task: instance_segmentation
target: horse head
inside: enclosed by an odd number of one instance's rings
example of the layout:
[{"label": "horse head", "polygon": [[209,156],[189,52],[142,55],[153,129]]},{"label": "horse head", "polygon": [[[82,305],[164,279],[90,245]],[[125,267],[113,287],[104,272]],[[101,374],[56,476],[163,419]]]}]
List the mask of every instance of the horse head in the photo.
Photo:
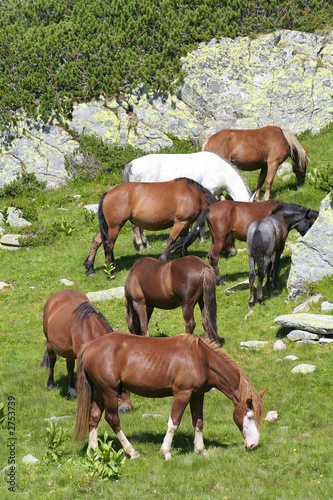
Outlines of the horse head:
[{"label": "horse head", "polygon": [[302,185],[305,181],[307,166],[310,160],[309,159],[307,155],[308,151],[308,145],[304,148],[304,150],[299,151],[298,157],[298,161],[292,161],[292,163],[293,171],[296,177],[297,183],[298,185]]},{"label": "horse head", "polygon": [[[244,443],[247,449],[250,450],[257,448],[259,444],[260,436],[260,431],[259,429],[261,421],[262,405],[261,399],[266,390],[265,388],[264,390],[258,393],[260,397],[260,408],[255,408],[254,401],[252,397],[247,398],[244,405],[241,403],[235,406],[235,409],[233,415],[234,420],[244,438]],[[258,406],[258,400],[257,403]]]},{"label": "horse head", "polygon": [[304,236],[312,226],[319,214],[316,210],[307,209],[305,213],[294,223],[290,226],[289,230],[295,229],[302,235],[300,236]]}]

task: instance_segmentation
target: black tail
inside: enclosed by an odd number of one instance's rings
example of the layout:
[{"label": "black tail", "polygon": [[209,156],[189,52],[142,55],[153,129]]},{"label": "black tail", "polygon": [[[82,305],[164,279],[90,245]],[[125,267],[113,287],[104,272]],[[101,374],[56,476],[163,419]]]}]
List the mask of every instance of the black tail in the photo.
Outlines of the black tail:
[{"label": "black tail", "polygon": [[191,245],[200,235],[203,230],[204,230],[206,223],[206,221],[210,221],[209,216],[209,208],[207,208],[201,212],[195,224],[194,228],[187,236],[182,239],[183,242],[182,247],[182,256],[187,255],[187,247]]},{"label": "black tail", "polygon": [[257,265],[258,271],[258,275],[260,280],[263,281],[265,277],[264,258],[264,249],[263,242],[260,230],[256,229],[253,235],[252,242],[252,254],[254,261]]},{"label": "black tail", "polygon": [[49,368],[50,364],[49,355],[47,348],[46,347],[43,359],[39,366],[41,367],[46,366],[46,368]]},{"label": "black tail", "polygon": [[106,246],[109,244],[107,236],[108,232],[108,227],[104,214],[103,209],[103,205],[104,199],[107,194],[107,192],[105,192],[101,197],[99,204],[98,211],[98,218],[101,236],[104,249],[105,251]]}]

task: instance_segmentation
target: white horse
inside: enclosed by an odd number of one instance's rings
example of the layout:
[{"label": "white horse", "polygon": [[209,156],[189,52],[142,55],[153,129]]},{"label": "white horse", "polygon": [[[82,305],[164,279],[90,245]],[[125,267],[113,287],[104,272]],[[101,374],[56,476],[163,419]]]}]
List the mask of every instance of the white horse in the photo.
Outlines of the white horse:
[{"label": "white horse", "polygon": [[[252,194],[247,184],[235,166],[220,157],[214,153],[207,151],[188,154],[150,154],[133,160],[124,167],[123,172],[123,182],[162,182],[172,180],[179,177],[184,177],[192,179],[199,183],[210,191],[216,196],[221,195],[223,191],[227,191],[230,197],[235,201],[255,201],[255,193]],[[149,246],[146,236],[143,230],[131,224],[132,228],[138,248],[142,250]]]}]

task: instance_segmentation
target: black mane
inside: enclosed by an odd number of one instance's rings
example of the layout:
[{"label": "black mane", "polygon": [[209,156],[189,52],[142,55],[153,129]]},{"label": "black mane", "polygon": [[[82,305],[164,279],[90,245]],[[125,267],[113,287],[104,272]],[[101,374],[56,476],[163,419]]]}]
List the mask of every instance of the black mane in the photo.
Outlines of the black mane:
[{"label": "black mane", "polygon": [[109,330],[110,332],[114,332],[110,324],[99,310],[89,302],[82,302],[73,312],[73,313],[78,321],[81,319],[81,325],[82,325],[88,314],[95,314],[102,320]]},{"label": "black mane", "polygon": [[199,191],[203,193],[210,206],[218,201],[210,191],[199,183],[191,179],[184,177],[180,177],[175,179],[175,181],[179,181],[185,179],[187,182],[187,186],[189,186],[189,184],[193,184]]}]

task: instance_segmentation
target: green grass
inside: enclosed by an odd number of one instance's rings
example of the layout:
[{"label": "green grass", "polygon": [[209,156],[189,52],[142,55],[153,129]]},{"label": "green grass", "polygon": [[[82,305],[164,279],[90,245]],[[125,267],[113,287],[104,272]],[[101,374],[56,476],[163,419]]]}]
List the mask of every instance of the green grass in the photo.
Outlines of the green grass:
[{"label": "green grass", "polygon": [[[263,423],[259,448],[251,453],[244,449],[243,440],[232,419],[233,404],[217,390],[206,394],[204,409],[204,440],[209,453],[208,457],[195,456],[193,452],[193,431],[189,409],[185,413],[173,444],[173,460],[165,463],[159,451],[166,429],[172,399],[153,400],[132,396],[133,413],[121,416],[122,428],[142,457],[133,461],[127,460],[122,469],[124,475],[117,481],[106,482],[90,477],[85,456],[86,447],[72,443],[77,401],[67,398],[66,360],[59,358],[55,368],[56,389],[46,392],[47,372],[39,367],[45,347],[42,323],[43,306],[50,294],[65,287],[59,282],[62,277],[72,280],[76,289],[86,292],[124,285],[129,269],[139,256],[132,246],[133,237],[128,223],[122,230],[115,246],[118,274],[116,280],[108,280],[103,272],[104,256],[101,248],[96,256],[96,276],[87,278],[82,264],[88,253],[92,237],[98,231],[97,218],[88,226],[81,207],[69,197],[80,192],[84,204],[98,202],[100,194],[111,186],[94,181],[71,184],[56,191],[36,194],[39,216],[37,226],[48,226],[66,219],[74,223],[75,229],[69,237],[60,230],[52,244],[21,249],[15,252],[0,251],[1,265],[0,280],[11,284],[0,292],[1,321],[0,326],[1,355],[0,360],[0,400],[5,406],[5,419],[0,428],[2,446],[0,452],[0,470],[7,465],[9,455],[7,413],[9,395],[15,397],[15,462],[19,464],[15,475],[16,495],[9,491],[6,476],[0,475],[0,495],[2,499],[17,498],[40,499],[54,491],[52,498],[129,498],[208,499],[240,498],[251,499],[327,499],[333,497],[333,471],[331,455],[332,413],[332,347],[289,344],[282,355],[272,351],[274,341],[287,333],[275,325],[273,317],[292,311],[296,303],[286,301],[288,294],[286,286],[290,265],[290,251],[286,248],[281,263],[278,295],[265,295],[265,308],[256,304],[251,315],[246,320],[248,292],[228,293],[225,289],[248,277],[248,263],[244,243],[236,242],[237,249],[244,249],[231,259],[220,258],[220,269],[226,285],[217,289],[218,313],[218,332],[225,349],[235,358],[258,390],[268,388],[264,397],[265,413],[275,409],[279,415],[278,423]],[[308,182],[297,189],[294,177],[286,182],[276,176],[271,196],[284,201],[300,203],[317,209],[326,193]],[[178,335],[185,330],[180,308],[172,311],[155,310],[150,323],[150,335]],[[332,160],[332,133],[329,129],[319,136],[307,138],[312,165],[319,166]],[[57,451],[58,459],[54,461],[47,457],[48,438],[46,418],[54,415],[69,417],[56,423],[65,430],[64,442]],[[127,330],[124,301],[120,299],[96,304],[116,330]],[[292,374],[290,369],[298,363],[281,359],[287,354],[296,354],[301,362],[314,364],[318,367],[311,375]],[[156,257],[162,252],[168,232],[147,233],[153,248],[146,254]],[[333,281],[328,279],[309,289],[312,293],[321,292],[324,300],[333,301]],[[253,339],[269,341],[265,348],[258,351],[240,350],[239,342]],[[211,241],[207,232],[208,243],[194,243],[189,252],[205,258]],[[99,427],[100,437],[107,430],[117,451],[120,445],[103,418]],[[40,459],[37,464],[29,466],[22,463],[22,457],[29,453]],[[258,172],[243,174],[254,191]],[[195,315],[197,323],[195,334],[203,335],[200,313],[197,308]],[[292,231],[287,241],[297,240],[298,234]],[[11,200],[0,199],[0,208],[4,208]],[[319,305],[313,305],[310,312],[319,312]],[[162,415],[142,417],[143,413]],[[68,212],[59,211],[59,207],[69,208]]]}]

